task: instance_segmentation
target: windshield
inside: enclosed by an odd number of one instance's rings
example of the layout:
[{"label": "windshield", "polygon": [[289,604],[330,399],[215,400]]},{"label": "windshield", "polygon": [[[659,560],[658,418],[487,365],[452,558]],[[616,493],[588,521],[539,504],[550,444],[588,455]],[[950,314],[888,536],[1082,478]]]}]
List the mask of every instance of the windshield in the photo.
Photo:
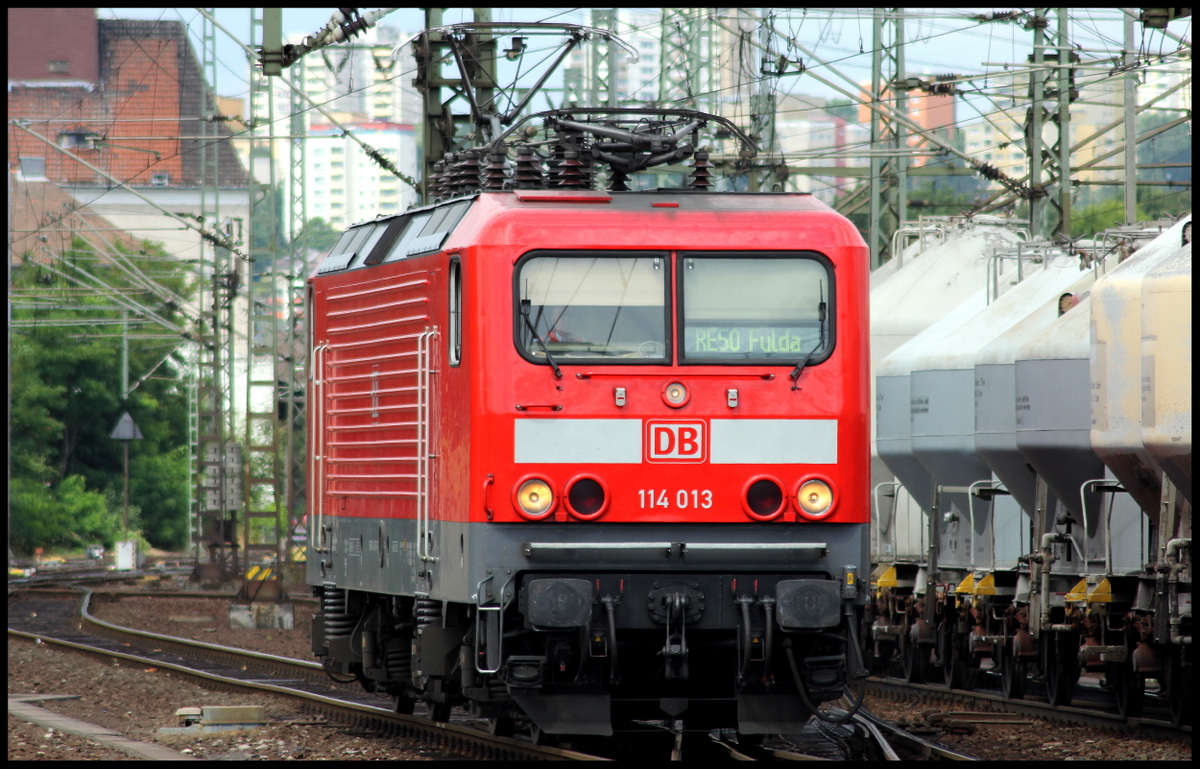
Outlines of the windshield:
[{"label": "windshield", "polygon": [[[685,254],[680,257],[682,359],[691,362],[723,362],[764,361],[797,363],[821,345],[822,334],[819,307],[822,301],[829,302],[832,295],[832,278],[825,260],[816,256],[754,257],[736,258]],[[831,328],[824,329],[825,343],[819,355],[823,355],[832,347]],[[831,310],[826,316],[830,324],[833,316]]]},{"label": "windshield", "polygon": [[667,359],[666,285],[667,254],[625,254],[619,255],[559,255],[537,256],[523,260],[517,275],[518,313],[528,316],[516,318],[519,346],[527,357],[544,360],[546,356],[542,343],[556,361],[616,358],[662,362]]}]

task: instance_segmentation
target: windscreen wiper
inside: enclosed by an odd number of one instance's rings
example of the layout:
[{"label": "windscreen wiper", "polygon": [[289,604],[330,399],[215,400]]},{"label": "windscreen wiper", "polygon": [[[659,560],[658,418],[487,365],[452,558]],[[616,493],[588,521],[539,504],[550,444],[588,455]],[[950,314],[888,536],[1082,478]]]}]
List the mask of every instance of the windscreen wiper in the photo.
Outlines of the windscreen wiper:
[{"label": "windscreen wiper", "polygon": [[823,351],[825,344],[825,333],[826,305],[823,294],[823,280],[820,289],[820,301],[818,307],[819,342],[793,370],[789,376],[793,383],[791,390],[803,389],[798,386],[799,379],[803,371],[809,363],[817,357],[818,351]]},{"label": "windscreen wiper", "polygon": [[534,326],[529,318],[531,306],[531,300],[523,298],[520,302],[520,312],[532,336],[539,344],[545,353],[547,360],[552,369],[555,380],[562,380],[562,375],[561,371],[555,362],[545,343],[537,333]]}]

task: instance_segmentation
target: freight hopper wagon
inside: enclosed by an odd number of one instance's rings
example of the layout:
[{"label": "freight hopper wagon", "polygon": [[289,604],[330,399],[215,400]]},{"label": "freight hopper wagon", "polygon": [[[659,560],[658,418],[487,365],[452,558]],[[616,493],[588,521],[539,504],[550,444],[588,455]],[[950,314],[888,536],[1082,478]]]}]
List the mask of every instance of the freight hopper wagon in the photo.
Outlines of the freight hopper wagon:
[{"label": "freight hopper wagon", "polygon": [[734,728],[745,734],[784,731],[848,692],[863,670],[855,625],[868,596],[857,588],[868,558],[867,251],[851,223],[808,195],[718,193],[686,189],[637,192],[555,188],[485,191],[351,227],[309,280],[311,331],[309,513],[315,535],[307,578],[322,602],[313,627],[313,648],[331,674],[392,695],[401,712],[423,701],[437,720],[458,704],[502,731],[527,718],[536,734],[613,734],[644,720],[670,720],[689,729]]},{"label": "freight hopper wagon", "polygon": [[[880,398],[880,453],[900,471],[917,465],[929,471],[930,541],[936,544],[921,562],[913,584],[879,587],[887,613],[875,619],[876,650],[899,650],[908,678],[936,678],[951,687],[973,687],[981,670],[995,670],[1008,697],[1023,697],[1029,674],[1040,678],[1052,703],[1067,705],[1082,674],[1099,677],[1124,715],[1139,715],[1147,690],[1181,722],[1189,706],[1191,602],[1190,249],[1183,220],[1132,252],[1101,242],[1073,267],[1063,255],[1046,259],[1017,286],[979,312],[958,308],[880,364],[882,394],[886,376],[911,378],[911,405]],[[906,427],[904,444],[894,440],[896,423]]]}]

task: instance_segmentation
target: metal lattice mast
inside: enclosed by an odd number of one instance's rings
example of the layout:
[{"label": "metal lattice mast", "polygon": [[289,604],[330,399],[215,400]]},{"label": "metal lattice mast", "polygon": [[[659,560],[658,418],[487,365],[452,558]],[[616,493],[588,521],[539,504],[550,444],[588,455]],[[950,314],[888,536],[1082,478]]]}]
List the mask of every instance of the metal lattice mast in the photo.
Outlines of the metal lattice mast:
[{"label": "metal lattice mast", "polygon": [[[1028,25],[1033,31],[1033,53],[1030,58],[1033,70],[1030,74],[1030,107],[1025,127],[1025,141],[1029,162],[1030,214],[1031,228],[1035,237],[1048,238],[1070,234],[1070,113],[1072,70],[1063,64],[1073,55],[1069,47],[1067,9],[1058,9],[1058,23],[1057,45],[1053,45],[1046,32],[1051,9],[1037,9]],[[1054,126],[1055,130],[1047,130],[1048,126]]]},{"label": "metal lattice mast", "polygon": [[1127,13],[1124,17],[1124,43],[1123,64],[1130,69],[1125,76],[1123,86],[1123,139],[1124,145],[1123,160],[1125,184],[1124,195],[1125,225],[1134,225],[1137,221],[1136,149],[1137,123],[1137,97],[1138,75],[1133,66],[1136,57],[1135,20]]},{"label": "metal lattice mast", "polygon": [[[427,186],[434,173],[434,164],[443,161],[445,155],[452,152],[475,128],[470,112],[454,112],[454,102],[467,102],[463,79],[457,76],[448,78],[443,75],[443,68],[454,63],[451,44],[441,32],[427,32],[415,45],[414,56],[418,73],[412,84],[422,93],[424,103],[422,133],[424,165],[420,183],[422,203],[431,203],[433,196]],[[496,39],[491,34],[477,34],[470,42],[476,64],[474,103],[492,107],[496,80]],[[429,7],[425,12],[425,30],[432,30],[443,26],[443,9]],[[491,8],[473,8],[474,22],[491,22]],[[450,97],[443,102],[444,88],[451,91]]]},{"label": "metal lattice mast", "polygon": [[[421,133],[423,165],[419,190],[422,204],[430,204],[437,193],[429,188],[429,183],[434,174],[434,164],[440,162],[453,145],[446,137],[454,137],[454,124],[447,105],[443,105],[441,98],[442,88],[459,82],[443,77],[443,70],[450,48],[441,33],[431,31],[425,34],[423,45],[419,40],[414,53],[417,71],[413,84],[422,94],[422,129]],[[425,30],[433,30],[443,25],[443,8],[425,8]]]},{"label": "metal lattice mast", "polygon": [[[245,560],[244,580],[241,598],[276,598],[282,595],[280,571],[267,571],[262,561],[278,562],[283,544],[281,521],[285,497],[280,424],[277,403],[280,379],[277,362],[281,353],[280,316],[286,317],[286,308],[280,306],[290,294],[290,286],[278,281],[280,244],[280,211],[274,159],[274,88],[259,66],[250,67],[250,100],[253,125],[249,154],[250,171],[249,252],[251,263],[247,282],[246,369],[245,410],[243,548]],[[251,8],[251,48],[262,49],[265,37],[281,37],[281,14],[272,13],[264,17],[262,8]]]},{"label": "metal lattice mast", "polygon": [[[290,259],[287,271],[288,298],[286,340],[280,368],[287,373],[288,387],[284,409],[285,451],[286,476],[285,481],[285,502],[289,523],[301,520],[305,511],[305,414],[304,403],[297,400],[297,392],[303,392],[308,351],[307,328],[308,319],[303,302],[307,272],[307,257],[308,243],[305,171],[306,167],[306,141],[302,138],[308,131],[307,105],[297,91],[293,91],[291,100],[290,143],[290,207],[291,225],[289,233]],[[304,549],[296,547],[292,540],[293,527],[289,525],[285,556],[288,561],[304,561]],[[305,82],[305,65],[303,58],[293,66],[291,74],[294,84],[302,90]]]},{"label": "metal lattice mast", "polygon": [[[869,244],[872,270],[892,257],[890,252],[892,235],[907,216],[907,131],[900,122],[884,117],[879,111],[871,111],[871,130]],[[872,75],[870,99],[877,104],[894,95],[896,112],[905,116],[907,99],[902,81],[906,78],[904,58],[904,35],[901,8],[878,8],[874,10],[872,44]]]},{"label": "metal lattice mast", "polygon": [[[617,61],[618,46],[610,40],[604,46],[598,41],[593,42],[588,53],[590,66],[589,79],[589,99],[584,106],[595,107],[603,105],[613,108],[618,107],[618,83],[619,73]],[[594,9],[591,14],[592,26],[617,32],[618,10],[614,9]]]},{"label": "metal lattice mast", "polygon": [[660,75],[658,104],[663,107],[684,108],[713,112],[713,62],[712,25],[707,20],[707,9],[665,8],[661,12],[660,25]]},{"label": "metal lattice mast", "polygon": [[[232,288],[228,277],[233,261],[229,251],[201,240],[200,276],[197,300],[200,320],[197,337],[196,412],[197,463],[195,468],[196,490],[195,496],[197,529],[192,532],[198,545],[208,550],[207,562],[197,562],[194,578],[209,580],[227,580],[237,569],[236,536],[232,522],[235,509],[241,504],[235,477],[228,473],[230,463],[226,456],[227,417],[231,403],[226,396],[232,374],[227,343],[232,336],[227,298]],[[218,129],[213,121],[201,119],[200,126],[201,206],[202,226],[220,229]],[[206,17],[202,27],[202,69],[206,83],[201,104],[202,118],[216,114],[215,94],[217,65],[215,25]]]}]

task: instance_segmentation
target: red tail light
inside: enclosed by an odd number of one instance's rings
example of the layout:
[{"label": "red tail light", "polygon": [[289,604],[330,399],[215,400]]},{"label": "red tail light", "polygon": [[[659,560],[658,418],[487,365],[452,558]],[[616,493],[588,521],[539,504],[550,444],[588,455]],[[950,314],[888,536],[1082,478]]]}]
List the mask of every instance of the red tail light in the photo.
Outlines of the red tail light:
[{"label": "red tail light", "polygon": [[566,500],[568,512],[577,519],[584,520],[593,520],[601,516],[607,509],[609,496],[603,483],[596,478],[584,476],[576,479],[570,483]]},{"label": "red tail light", "polygon": [[776,479],[768,476],[757,476],[749,481],[743,492],[743,509],[753,520],[768,521],[776,518],[784,511],[786,500],[782,486]]}]

